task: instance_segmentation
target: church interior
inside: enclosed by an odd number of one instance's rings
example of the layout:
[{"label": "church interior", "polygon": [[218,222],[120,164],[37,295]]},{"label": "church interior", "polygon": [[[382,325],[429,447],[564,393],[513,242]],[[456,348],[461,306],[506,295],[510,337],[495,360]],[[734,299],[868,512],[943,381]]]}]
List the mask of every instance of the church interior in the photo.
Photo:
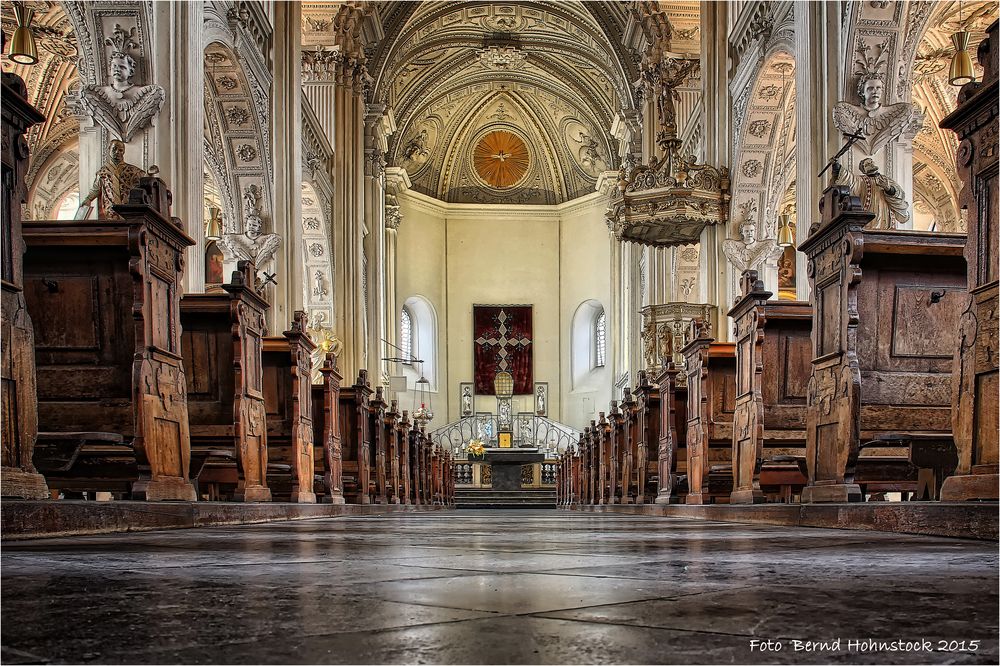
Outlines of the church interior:
[{"label": "church interior", "polygon": [[2,628],[0,660],[20,663],[988,663],[1000,662],[998,219],[998,3],[994,0],[452,0],[89,0],[22,0],[2,4]]}]

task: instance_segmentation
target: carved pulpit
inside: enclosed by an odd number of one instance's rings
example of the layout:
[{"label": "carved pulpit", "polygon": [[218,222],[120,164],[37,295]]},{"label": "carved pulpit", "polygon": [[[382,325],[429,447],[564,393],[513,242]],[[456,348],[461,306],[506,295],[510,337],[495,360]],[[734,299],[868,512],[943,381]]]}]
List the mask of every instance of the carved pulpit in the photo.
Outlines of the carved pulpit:
[{"label": "carved pulpit", "polygon": [[998,313],[1000,309],[998,294],[998,239],[1000,235],[997,206],[998,194],[998,56],[1000,45],[997,21],[987,29],[987,38],[980,43],[978,57],[985,70],[983,82],[966,84],[959,92],[959,108],[941,121],[941,127],[955,131],[960,141],[957,158],[958,173],[964,185],[959,196],[959,207],[968,211],[968,237],[965,249],[969,295],[959,326],[959,339],[954,360],[952,428],[959,459],[956,475],[946,480],[941,491],[942,501],[997,500],[1000,481],[998,474],[1000,426],[998,422],[998,365],[1000,361],[1000,338],[998,334]]},{"label": "carved pulpit", "polygon": [[32,499],[48,497],[46,482],[33,466],[32,459],[38,428],[33,326],[26,309],[23,287],[23,257],[25,246],[22,239],[21,210],[27,194],[24,177],[28,167],[28,145],[24,135],[28,128],[44,121],[45,117],[26,101],[27,92],[23,79],[6,72],[2,75],[2,311],[2,470],[2,496]]}]

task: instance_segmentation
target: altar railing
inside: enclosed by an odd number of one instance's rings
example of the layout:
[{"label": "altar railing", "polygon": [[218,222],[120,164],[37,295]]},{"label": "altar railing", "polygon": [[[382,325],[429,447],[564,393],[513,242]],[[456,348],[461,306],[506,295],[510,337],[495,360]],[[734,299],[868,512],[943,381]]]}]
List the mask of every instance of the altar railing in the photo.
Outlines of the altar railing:
[{"label": "altar railing", "polygon": [[[567,425],[532,413],[519,413],[514,416],[513,421],[512,446],[522,448],[537,448],[542,452],[554,457],[578,442],[581,433]],[[480,438],[487,447],[498,447],[498,429],[496,416],[488,413],[481,413],[465,417],[436,429],[429,434],[431,440],[457,457],[464,458],[466,453],[464,447],[474,438]]]}]

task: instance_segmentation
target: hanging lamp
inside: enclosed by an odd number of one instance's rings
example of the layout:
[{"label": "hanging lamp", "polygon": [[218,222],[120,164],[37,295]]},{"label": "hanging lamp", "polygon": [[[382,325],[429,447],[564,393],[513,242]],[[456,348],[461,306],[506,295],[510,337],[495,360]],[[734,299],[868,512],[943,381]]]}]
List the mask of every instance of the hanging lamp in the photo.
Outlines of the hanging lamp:
[{"label": "hanging lamp", "polygon": [[[954,33],[951,37],[955,50],[950,67],[948,80],[951,85],[962,86],[975,81],[975,74],[969,48],[971,33],[964,29]],[[961,1],[959,5],[960,16],[959,25],[964,28],[963,5]]]},{"label": "hanging lamp", "polygon": [[16,28],[12,36],[10,48],[8,55],[9,59],[16,63],[24,65],[32,65],[38,62],[38,56],[34,36],[30,26],[35,10],[27,8],[22,2],[17,2],[12,5],[16,23]]}]

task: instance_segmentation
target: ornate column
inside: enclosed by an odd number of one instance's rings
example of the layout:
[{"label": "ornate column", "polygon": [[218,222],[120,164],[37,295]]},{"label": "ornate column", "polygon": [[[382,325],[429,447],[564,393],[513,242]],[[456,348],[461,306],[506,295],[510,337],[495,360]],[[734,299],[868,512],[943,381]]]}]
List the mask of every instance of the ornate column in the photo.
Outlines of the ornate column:
[{"label": "ornate column", "polygon": [[387,356],[383,340],[389,340],[391,335],[387,326],[387,312],[391,306],[388,297],[386,270],[386,237],[387,229],[385,215],[386,194],[385,155],[388,149],[388,137],[396,130],[391,112],[384,103],[366,104],[365,127],[365,219],[368,234],[366,238],[367,276],[368,291],[366,295],[367,327],[367,366],[373,373],[378,367],[380,382],[388,384],[389,365],[381,359]]},{"label": "ornate column", "polygon": [[173,213],[184,222],[186,232],[197,244],[187,252],[184,282],[186,292],[204,292],[205,261],[204,242],[205,227],[204,212],[204,140],[205,106],[203,96],[189,91],[203,91],[205,70],[203,35],[204,9],[202,0],[179,3],[153,3],[153,59],[154,79],[161,82],[171,94],[167,95],[162,113],[164,121],[157,122],[154,128],[151,162],[159,166],[160,174],[173,192]]},{"label": "ornate column", "polygon": [[321,45],[302,53],[303,90],[333,148],[332,178],[334,183],[332,244],[334,275],[334,333],[343,343],[343,351],[338,360],[343,376],[354,377],[363,366],[366,355],[364,284],[364,263],[365,209],[364,190],[365,148],[364,142],[365,92],[371,81],[366,69],[363,47],[358,38],[359,26],[364,19],[363,9],[343,4],[333,20],[333,36],[337,51]]},{"label": "ornate column", "polygon": [[299,166],[302,162],[302,128],[300,32],[301,4],[292,2],[283,2],[274,4],[273,17],[274,24],[273,39],[274,74],[271,98],[271,149],[273,163],[284,167],[273,170],[273,190],[275,202],[282,202],[272,208],[272,230],[286,240],[276,254],[276,270],[279,280],[271,306],[275,318],[273,331],[285,330],[289,326],[294,312],[304,309],[303,282],[309,281],[305,265],[302,220],[302,172]]},{"label": "ornate column", "polygon": [[403,218],[395,196],[409,188],[411,184],[407,171],[400,167],[388,167],[386,171],[385,181],[386,191],[385,222],[385,283],[386,287],[385,316],[388,340],[393,343],[399,326],[398,316],[401,305],[397,299],[397,252],[398,230]]}]

